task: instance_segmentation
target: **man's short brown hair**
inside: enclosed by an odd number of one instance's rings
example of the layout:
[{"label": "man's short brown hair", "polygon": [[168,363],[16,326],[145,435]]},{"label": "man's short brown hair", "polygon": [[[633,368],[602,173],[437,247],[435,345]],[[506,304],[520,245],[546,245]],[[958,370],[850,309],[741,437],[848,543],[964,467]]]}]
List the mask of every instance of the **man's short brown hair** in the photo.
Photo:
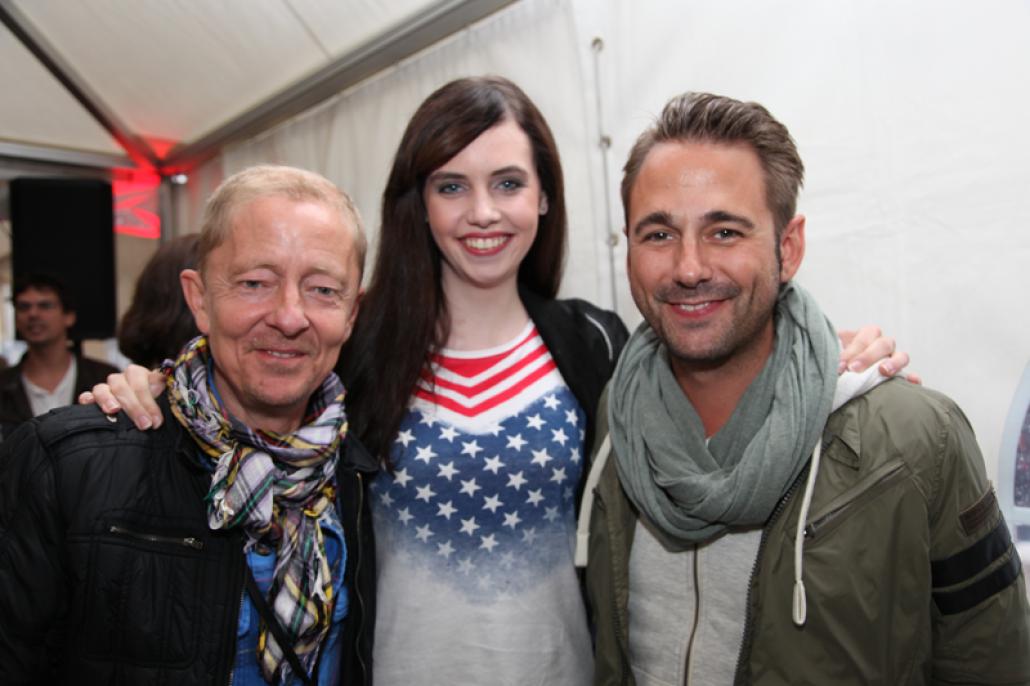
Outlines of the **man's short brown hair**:
[{"label": "man's short brown hair", "polygon": [[795,215],[798,192],[803,183],[804,167],[789,131],[760,104],[707,93],[687,92],[672,99],[664,107],[657,121],[637,138],[625,165],[621,189],[622,200],[628,223],[629,198],[637,176],[648,154],[655,145],[666,142],[689,141],[732,144],[743,143],[750,145],[758,156],[765,178],[766,203],[773,216],[778,235]]}]

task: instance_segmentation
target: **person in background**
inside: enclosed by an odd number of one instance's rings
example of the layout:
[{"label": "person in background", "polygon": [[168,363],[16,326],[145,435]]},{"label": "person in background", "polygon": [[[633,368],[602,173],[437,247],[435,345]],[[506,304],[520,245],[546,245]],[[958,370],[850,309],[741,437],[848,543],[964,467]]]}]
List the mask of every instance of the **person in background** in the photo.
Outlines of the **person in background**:
[{"label": "person in background", "polygon": [[901,380],[855,385],[837,375],[837,335],[812,297],[793,282],[805,252],[805,217],[794,212],[804,169],[790,133],[762,106],[711,94],[689,93],[672,99],[631,149],[622,184],[631,292],[645,320],[629,339],[598,413],[608,437],[594,461],[587,582],[596,629],[596,685],[747,684],[1030,684],[1030,615],[1021,568],[969,423],[950,398]]},{"label": "person in background", "polygon": [[360,218],[348,197],[322,176],[289,167],[259,165],[227,178],[207,203],[195,270],[182,271],[182,288],[201,335],[188,343],[168,371],[161,429],[143,434],[127,421],[106,417],[91,406],[70,408],[27,422],[0,447],[0,683],[269,684],[370,685],[374,560],[365,487],[377,464],[348,430],[344,387],[332,370],[356,316],[365,247]]},{"label": "person in background", "polygon": [[185,269],[195,269],[197,262],[197,250],[199,234],[184,234],[162,244],[149,260],[138,277],[131,305],[121,319],[118,332],[118,345],[121,353],[137,364],[149,368],[159,367],[166,359],[174,358],[185,343],[198,334],[194,319],[185,300],[180,283],[180,273]]},{"label": "person in background", "polygon": [[8,435],[17,424],[55,408],[72,404],[78,394],[91,388],[119,370],[109,364],[76,354],[72,351],[69,333],[76,320],[75,310],[65,286],[56,278],[42,274],[29,274],[16,279],[13,291],[16,330],[29,347],[16,366],[0,371],[0,437]]},{"label": "person in background", "polygon": [[[375,267],[352,337],[341,354],[340,372],[349,389],[352,428],[386,467],[374,481],[372,503],[377,543],[378,600],[374,656],[376,685],[590,683],[593,660],[590,635],[572,548],[583,473],[594,441],[594,417],[600,393],[612,372],[628,333],[616,315],[576,299],[557,299],[568,237],[563,175],[556,145],[544,117],[521,89],[502,77],[455,79],[428,96],[413,115],[398,146],[382,202],[382,224]],[[124,407],[136,422],[150,422],[152,402],[147,373],[133,367],[128,378],[113,378],[117,399],[105,388],[95,390],[105,412]],[[865,365],[889,353],[894,343],[866,331],[848,351],[848,360],[865,350]],[[903,367],[906,356],[899,354],[890,362]]]}]

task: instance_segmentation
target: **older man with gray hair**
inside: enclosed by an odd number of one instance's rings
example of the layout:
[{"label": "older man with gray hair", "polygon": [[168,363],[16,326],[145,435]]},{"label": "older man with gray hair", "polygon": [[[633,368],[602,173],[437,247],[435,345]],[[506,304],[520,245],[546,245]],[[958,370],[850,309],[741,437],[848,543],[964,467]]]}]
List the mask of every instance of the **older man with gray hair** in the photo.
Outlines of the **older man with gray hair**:
[{"label": "older man with gray hair", "polygon": [[347,432],[343,386],[332,370],[356,316],[365,246],[360,218],[347,196],[319,175],[287,167],[261,165],[228,178],[207,204],[200,242],[198,270],[184,270],[180,281],[201,333],[165,371],[169,393],[161,408],[166,419],[159,430],[141,434],[126,417],[107,418],[96,407],[76,407],[30,422],[4,443],[0,459],[0,682],[7,684],[69,682],[290,684],[369,683],[373,569],[363,484],[377,464]]}]

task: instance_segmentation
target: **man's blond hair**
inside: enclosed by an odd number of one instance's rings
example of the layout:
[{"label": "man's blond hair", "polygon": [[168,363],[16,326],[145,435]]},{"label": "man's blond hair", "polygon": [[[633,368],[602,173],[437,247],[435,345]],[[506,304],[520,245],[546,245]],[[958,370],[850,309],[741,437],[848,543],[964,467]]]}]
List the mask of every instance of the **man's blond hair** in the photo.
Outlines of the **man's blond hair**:
[{"label": "man's blond hair", "polygon": [[314,172],[283,165],[258,165],[243,170],[224,180],[210,197],[205,207],[197,253],[198,267],[203,274],[206,259],[211,252],[225,241],[229,234],[236,210],[254,200],[263,197],[283,197],[295,202],[308,201],[322,204],[338,212],[345,224],[353,226],[355,248],[360,272],[364,269],[367,241],[360,214],[348,195],[326,178]]}]

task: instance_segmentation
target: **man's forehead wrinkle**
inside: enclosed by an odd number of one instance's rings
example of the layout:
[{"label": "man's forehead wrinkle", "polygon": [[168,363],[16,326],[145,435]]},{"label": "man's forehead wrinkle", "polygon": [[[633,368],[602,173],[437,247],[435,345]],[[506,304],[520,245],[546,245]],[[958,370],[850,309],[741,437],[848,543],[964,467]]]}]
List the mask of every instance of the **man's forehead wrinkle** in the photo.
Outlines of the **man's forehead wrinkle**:
[{"label": "man's forehead wrinkle", "polygon": [[[250,272],[267,271],[277,275],[290,271],[290,266],[280,261],[271,261],[263,259],[252,261],[231,261],[219,276],[233,277]],[[333,264],[334,260],[326,260],[321,263],[307,266],[305,270],[300,276],[304,278],[315,276],[325,276],[336,279],[345,279],[351,271],[346,264]]]},{"label": "man's forehead wrinkle", "polygon": [[715,170],[703,167],[699,167],[688,164],[679,170],[674,181],[680,188],[690,188],[711,185],[716,176]]}]

